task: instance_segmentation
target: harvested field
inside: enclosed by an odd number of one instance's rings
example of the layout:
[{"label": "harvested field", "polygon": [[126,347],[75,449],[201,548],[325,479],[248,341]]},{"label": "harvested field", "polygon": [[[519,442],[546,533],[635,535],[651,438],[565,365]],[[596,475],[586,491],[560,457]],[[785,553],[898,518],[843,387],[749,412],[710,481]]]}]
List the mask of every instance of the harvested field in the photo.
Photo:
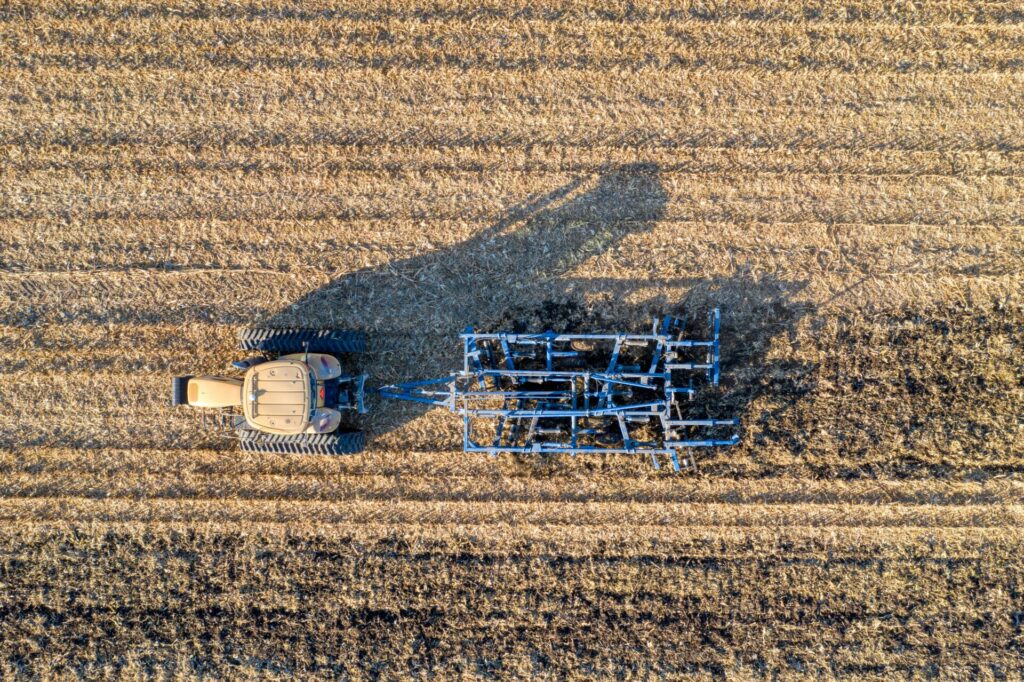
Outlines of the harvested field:
[{"label": "harvested field", "polygon": [[[437,2],[62,2],[0,4],[0,675],[6,678],[177,677],[399,679],[911,678],[1009,679],[1024,667],[1024,8],[1010,2],[697,3]],[[724,385],[701,398],[708,417],[740,417],[741,445],[700,454],[698,471],[675,475],[628,457],[529,458],[462,454],[459,421],[444,411],[372,402],[369,451],[347,458],[248,455],[193,412],[169,407],[170,375],[221,371],[235,357],[235,329],[256,323],[353,326],[370,334],[364,366],[376,384],[445,375],[460,359],[456,335],[466,324],[583,330],[642,330],[656,313],[702,314],[717,304],[723,308]]]}]

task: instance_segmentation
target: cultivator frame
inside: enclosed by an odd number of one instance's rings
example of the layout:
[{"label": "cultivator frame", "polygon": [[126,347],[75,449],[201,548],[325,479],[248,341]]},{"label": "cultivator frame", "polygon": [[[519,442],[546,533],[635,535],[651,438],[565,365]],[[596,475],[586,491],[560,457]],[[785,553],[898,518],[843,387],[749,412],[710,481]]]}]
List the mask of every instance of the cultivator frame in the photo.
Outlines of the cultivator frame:
[{"label": "cultivator frame", "polygon": [[[718,386],[720,374],[720,311],[716,307],[710,315],[711,338],[685,339],[685,319],[672,317],[655,318],[651,334],[477,333],[470,326],[462,335],[464,363],[462,371],[443,378],[384,386],[378,392],[385,397],[446,407],[463,417],[463,450],[489,453],[648,454],[659,469],[659,456],[667,456],[675,470],[693,465],[692,457],[683,456],[691,448],[736,445],[740,436],[714,437],[715,430],[739,424],[737,419],[689,419],[684,412],[681,399],[692,400],[697,390],[692,379],[701,374],[709,385]],[[479,442],[484,423],[490,424],[489,445]]]}]

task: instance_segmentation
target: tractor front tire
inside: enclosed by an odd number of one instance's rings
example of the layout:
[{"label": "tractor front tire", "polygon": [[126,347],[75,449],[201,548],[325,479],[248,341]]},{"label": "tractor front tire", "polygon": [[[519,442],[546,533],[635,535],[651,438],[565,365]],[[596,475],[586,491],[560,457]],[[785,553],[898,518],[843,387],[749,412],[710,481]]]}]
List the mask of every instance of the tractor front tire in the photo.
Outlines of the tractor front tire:
[{"label": "tractor front tire", "polygon": [[364,433],[360,431],[335,432],[323,434],[304,434],[286,435],[268,434],[253,430],[238,430],[238,434],[242,452],[261,454],[298,454],[321,455],[342,455],[360,453],[364,448]]},{"label": "tractor front tire", "polygon": [[271,328],[247,328],[240,331],[239,340],[241,349],[247,351],[262,351],[283,354],[304,352],[308,348],[309,352],[334,354],[361,353],[366,351],[366,338],[364,333],[357,331],[332,329],[288,328],[277,329]]}]

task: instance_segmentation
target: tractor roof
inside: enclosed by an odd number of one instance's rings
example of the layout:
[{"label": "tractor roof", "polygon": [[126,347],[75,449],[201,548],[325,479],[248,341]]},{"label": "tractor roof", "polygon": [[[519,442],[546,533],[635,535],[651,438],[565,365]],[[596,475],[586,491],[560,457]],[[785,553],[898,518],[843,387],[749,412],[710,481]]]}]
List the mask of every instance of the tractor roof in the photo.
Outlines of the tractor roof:
[{"label": "tractor roof", "polygon": [[311,371],[305,363],[297,360],[277,360],[256,365],[246,372],[243,389],[243,404],[245,417],[251,426],[268,433],[289,434],[300,433],[309,426],[311,391]]}]

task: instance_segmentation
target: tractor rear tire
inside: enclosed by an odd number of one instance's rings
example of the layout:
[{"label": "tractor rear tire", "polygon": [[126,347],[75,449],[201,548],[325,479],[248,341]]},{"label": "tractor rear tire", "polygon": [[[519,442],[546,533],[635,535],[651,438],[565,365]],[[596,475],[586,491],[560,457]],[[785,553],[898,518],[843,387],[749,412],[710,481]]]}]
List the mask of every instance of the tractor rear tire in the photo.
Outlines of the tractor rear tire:
[{"label": "tractor rear tire", "polygon": [[309,352],[337,354],[366,352],[366,338],[363,332],[349,330],[296,328],[276,329],[272,328],[246,328],[239,332],[240,349],[248,351],[263,351],[283,354],[303,352],[308,348]]},{"label": "tractor rear tire", "polygon": [[335,455],[355,454],[364,450],[364,433],[360,431],[336,432],[321,434],[304,434],[286,435],[268,434],[253,430],[238,430],[238,434],[242,452],[261,454],[290,454]]}]

